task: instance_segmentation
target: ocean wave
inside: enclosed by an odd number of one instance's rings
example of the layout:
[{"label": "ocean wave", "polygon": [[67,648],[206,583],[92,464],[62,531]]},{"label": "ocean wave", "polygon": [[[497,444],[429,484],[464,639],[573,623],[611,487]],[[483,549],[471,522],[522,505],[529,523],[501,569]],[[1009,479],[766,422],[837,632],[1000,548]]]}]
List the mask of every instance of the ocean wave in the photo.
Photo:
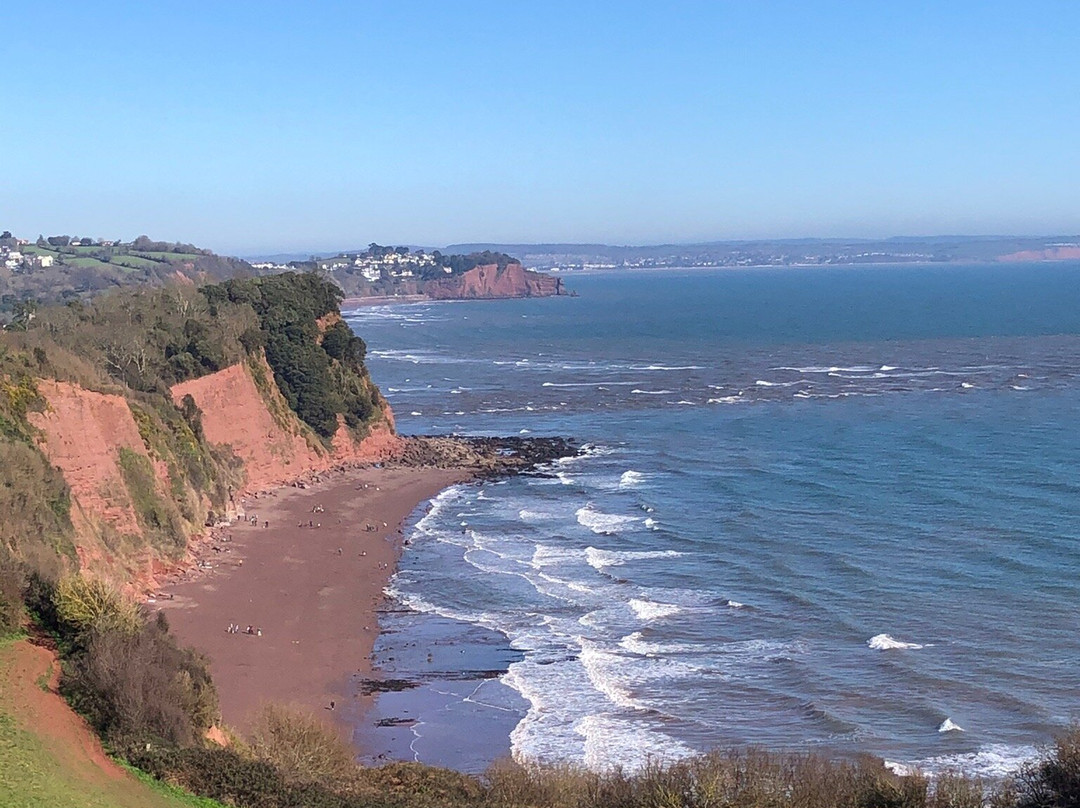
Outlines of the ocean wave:
[{"label": "ocean wave", "polygon": [[633,551],[616,551],[600,549],[591,546],[586,548],[585,555],[588,564],[602,573],[607,567],[620,566],[630,561],[679,557],[685,553],[673,550]]},{"label": "ocean wave", "polygon": [[663,732],[643,728],[640,722],[618,718],[608,715],[589,715],[577,722],[575,729],[584,739],[584,766],[595,771],[603,771],[619,767],[626,771],[636,771],[650,765],[674,762],[696,754],[695,750]]},{"label": "ocean wave", "polygon": [[518,518],[526,522],[540,522],[558,518],[556,514],[545,512],[535,511],[527,509],[520,509],[518,512]]},{"label": "ocean wave", "polygon": [[643,703],[633,697],[623,678],[623,657],[606,652],[597,644],[585,638],[578,638],[581,646],[580,660],[589,678],[596,690],[603,694],[612,704],[626,709],[641,710],[647,709]]},{"label": "ocean wave", "polygon": [[675,393],[675,391],[665,389],[659,390],[646,390],[635,388],[631,392],[632,394],[649,395],[671,395]]},{"label": "ocean wave", "polygon": [[951,718],[946,718],[945,721],[940,724],[937,731],[940,733],[953,732],[965,732],[965,729],[953,722]]},{"label": "ocean wave", "polygon": [[628,366],[630,370],[647,371],[668,371],[691,370],[700,370],[707,369],[703,366],[694,365],[676,366],[669,366],[654,364],[645,366],[637,365]]},{"label": "ocean wave", "polygon": [[[806,374],[835,373],[841,372],[860,373],[867,373],[879,370],[880,366],[857,365],[852,366],[806,366],[802,367],[790,366],[780,366],[771,369],[777,370],[790,371]],[[880,369],[886,369],[882,366]]]},{"label": "ocean wave", "polygon": [[787,387],[795,385],[799,383],[798,381],[790,382],[776,382],[765,380],[759,380],[754,381],[756,386],[765,387]]},{"label": "ocean wave", "polygon": [[636,631],[621,638],[619,643],[620,647],[631,653],[650,658],[683,653],[698,653],[703,649],[699,646],[677,643],[652,642],[646,639],[641,631]]},{"label": "ocean wave", "polygon": [[638,517],[627,516],[605,513],[596,509],[589,504],[574,512],[579,524],[597,534],[604,535],[612,535],[621,527],[640,521]]},{"label": "ocean wave", "polygon": [[741,397],[741,393],[736,395],[714,398],[709,398],[707,401],[708,404],[729,404],[742,403],[748,401],[748,399]]},{"label": "ocean wave", "polygon": [[459,610],[434,604],[415,593],[401,591],[396,584],[393,582],[383,590],[385,595],[410,610],[418,613],[431,614],[450,619],[482,626],[497,631],[502,631],[501,624],[498,615],[482,612],[473,612],[465,610]]},{"label": "ocean wave", "polygon": [[621,475],[619,483],[619,488],[631,488],[636,487],[645,481],[645,475],[639,472],[632,470],[628,470]]},{"label": "ocean wave", "polygon": [[1037,758],[1039,753],[1033,745],[986,744],[974,752],[931,757],[922,760],[908,763],[902,763],[887,761],[885,765],[893,771],[911,773],[917,771],[932,776],[957,772],[970,776],[992,779],[1004,777],[1014,773],[1024,764]]},{"label": "ocean wave", "polygon": [[682,611],[682,607],[678,605],[634,598],[630,600],[628,604],[640,621],[650,622],[672,616]]},{"label": "ocean wave", "polygon": [[901,641],[895,639],[890,635],[886,633],[882,633],[874,636],[867,641],[868,647],[875,650],[891,650],[904,649],[917,650],[925,647],[921,644]]}]

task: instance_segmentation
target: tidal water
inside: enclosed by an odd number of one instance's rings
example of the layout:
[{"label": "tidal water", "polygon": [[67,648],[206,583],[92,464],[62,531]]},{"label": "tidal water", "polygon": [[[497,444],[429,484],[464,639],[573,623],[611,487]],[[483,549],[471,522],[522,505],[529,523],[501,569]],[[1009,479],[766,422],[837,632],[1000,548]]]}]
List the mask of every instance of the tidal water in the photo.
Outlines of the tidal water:
[{"label": "tidal water", "polygon": [[646,271],[568,276],[577,297],[379,307],[350,313],[349,322],[369,345],[369,365],[405,433],[570,435],[588,444],[583,455],[553,463],[540,475],[451,488],[412,521],[408,546],[390,592],[401,611],[386,616],[378,654],[389,675],[426,682],[415,692],[385,694],[378,709],[397,726],[390,753],[475,771],[508,748],[517,758],[624,767],[731,745],[880,755],[893,762],[1000,775],[1080,714],[1080,263],[1045,265]]}]

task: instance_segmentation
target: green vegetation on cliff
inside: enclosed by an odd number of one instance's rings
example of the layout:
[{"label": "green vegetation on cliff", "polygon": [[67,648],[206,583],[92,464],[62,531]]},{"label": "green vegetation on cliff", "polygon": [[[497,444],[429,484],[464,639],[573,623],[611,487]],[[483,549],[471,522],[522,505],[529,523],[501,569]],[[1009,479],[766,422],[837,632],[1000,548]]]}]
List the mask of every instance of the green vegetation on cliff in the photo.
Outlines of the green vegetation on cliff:
[{"label": "green vegetation on cliff", "polygon": [[364,364],[366,345],[340,319],[339,305],[343,296],[339,287],[313,274],[284,273],[261,278],[234,280],[201,289],[214,313],[222,306],[248,306],[256,313],[260,329],[258,340],[263,346],[277,385],[293,411],[321,437],[327,440],[336,432],[339,414],[350,428],[360,429],[376,415],[381,403],[377,388],[372,384]]},{"label": "green vegetation on cliff", "polygon": [[[33,572],[51,580],[76,565],[70,491],[61,472],[43,454],[42,435],[32,424],[31,414],[46,412],[49,405],[38,389],[48,380],[72,383],[83,389],[124,398],[143,446],[117,446],[114,457],[126,498],[132,505],[141,536],[120,535],[110,524],[98,524],[100,538],[112,557],[136,557],[145,551],[164,559],[178,559],[185,552],[188,538],[225,510],[230,494],[243,483],[243,469],[229,448],[210,444],[202,431],[202,415],[191,396],[174,403],[170,387],[241,363],[255,368],[269,398],[275,383],[291,412],[274,413],[283,420],[300,418],[327,445],[341,421],[360,437],[382,414],[383,401],[364,364],[366,346],[339,318],[340,289],[316,275],[283,274],[195,288],[187,285],[122,290],[93,299],[34,309],[15,327],[0,332],[0,614],[19,611],[20,592]],[[273,382],[262,372],[264,357],[273,372]]]}]

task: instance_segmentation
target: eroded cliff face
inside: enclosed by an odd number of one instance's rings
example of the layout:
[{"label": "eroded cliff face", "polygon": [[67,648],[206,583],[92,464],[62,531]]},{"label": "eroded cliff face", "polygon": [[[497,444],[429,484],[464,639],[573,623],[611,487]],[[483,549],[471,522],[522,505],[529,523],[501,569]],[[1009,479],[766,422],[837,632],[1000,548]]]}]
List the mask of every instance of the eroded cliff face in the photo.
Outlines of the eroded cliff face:
[{"label": "eroded cliff face", "polygon": [[73,384],[43,379],[38,381],[38,390],[48,403],[48,409],[41,413],[29,413],[28,419],[42,434],[42,449],[50,462],[61,470],[71,490],[73,525],[76,531],[76,550],[81,565],[121,580],[151,578],[157,566],[155,555],[144,542],[132,497],[125,484],[119,462],[121,448],[150,459],[127,400],[122,396],[89,391]]},{"label": "eroded cliff face", "polygon": [[[136,591],[152,590],[161,574],[190,562],[189,542],[200,537],[211,505],[205,496],[193,507],[191,490],[178,485],[177,472],[141,431],[148,432],[147,417],[125,397],[91,391],[69,383],[40,379],[37,388],[47,403],[46,411],[29,415],[32,424],[40,433],[40,447],[50,462],[61,470],[71,490],[76,550],[82,567]],[[254,490],[280,484],[313,472],[317,473],[343,462],[375,462],[401,456],[404,441],[395,434],[392,414],[387,405],[363,438],[358,439],[340,423],[329,450],[296,418],[275,386],[264,360],[230,368],[172,387],[172,397],[178,405],[189,394],[201,410],[202,429],[207,441],[229,449],[242,464],[243,489]],[[147,523],[148,499],[180,537],[170,546]],[[132,485],[131,466],[146,470],[141,487]],[[215,518],[229,515],[229,505],[215,512]]]},{"label": "eroded cliff face", "polygon": [[552,296],[562,294],[561,279],[525,269],[519,263],[512,263],[500,270],[497,265],[482,265],[457,276],[425,282],[419,291],[433,299],[471,299]]},{"label": "eroded cliff face", "polygon": [[376,462],[398,456],[402,450],[402,441],[394,432],[393,417],[388,405],[384,408],[382,419],[374,424],[362,440],[358,440],[340,423],[329,451],[296,419],[270,379],[270,369],[263,363],[252,366],[239,364],[213,374],[176,385],[171,390],[174,401],[179,405],[186,394],[191,396],[202,412],[203,431],[210,442],[229,446],[245,466],[247,488],[254,489],[279,484],[307,473],[323,471],[340,462]]}]

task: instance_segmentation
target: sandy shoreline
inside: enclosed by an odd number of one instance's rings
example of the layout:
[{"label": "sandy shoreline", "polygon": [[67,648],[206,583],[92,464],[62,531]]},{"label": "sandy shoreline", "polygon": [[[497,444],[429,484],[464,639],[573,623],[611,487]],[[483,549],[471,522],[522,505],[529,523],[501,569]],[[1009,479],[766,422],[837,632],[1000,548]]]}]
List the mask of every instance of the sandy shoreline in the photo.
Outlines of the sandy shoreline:
[{"label": "sandy shoreline", "polygon": [[[420,505],[451,485],[472,478],[468,469],[396,468],[361,468],[341,472],[306,488],[286,487],[246,499],[247,516],[256,515],[258,526],[242,521],[223,531],[232,541],[212,543],[210,568],[191,579],[161,589],[170,599],[158,601],[180,641],[207,653],[219,695],[223,722],[244,731],[261,704],[275,701],[322,713],[351,730],[369,703],[355,695],[355,677],[372,673],[371,652],[379,631],[378,610],[401,548],[400,524]],[[366,739],[358,732],[353,739],[361,752],[366,751]],[[243,633],[249,625],[262,631],[261,636]],[[229,624],[239,624],[241,633],[229,633]]]}]

